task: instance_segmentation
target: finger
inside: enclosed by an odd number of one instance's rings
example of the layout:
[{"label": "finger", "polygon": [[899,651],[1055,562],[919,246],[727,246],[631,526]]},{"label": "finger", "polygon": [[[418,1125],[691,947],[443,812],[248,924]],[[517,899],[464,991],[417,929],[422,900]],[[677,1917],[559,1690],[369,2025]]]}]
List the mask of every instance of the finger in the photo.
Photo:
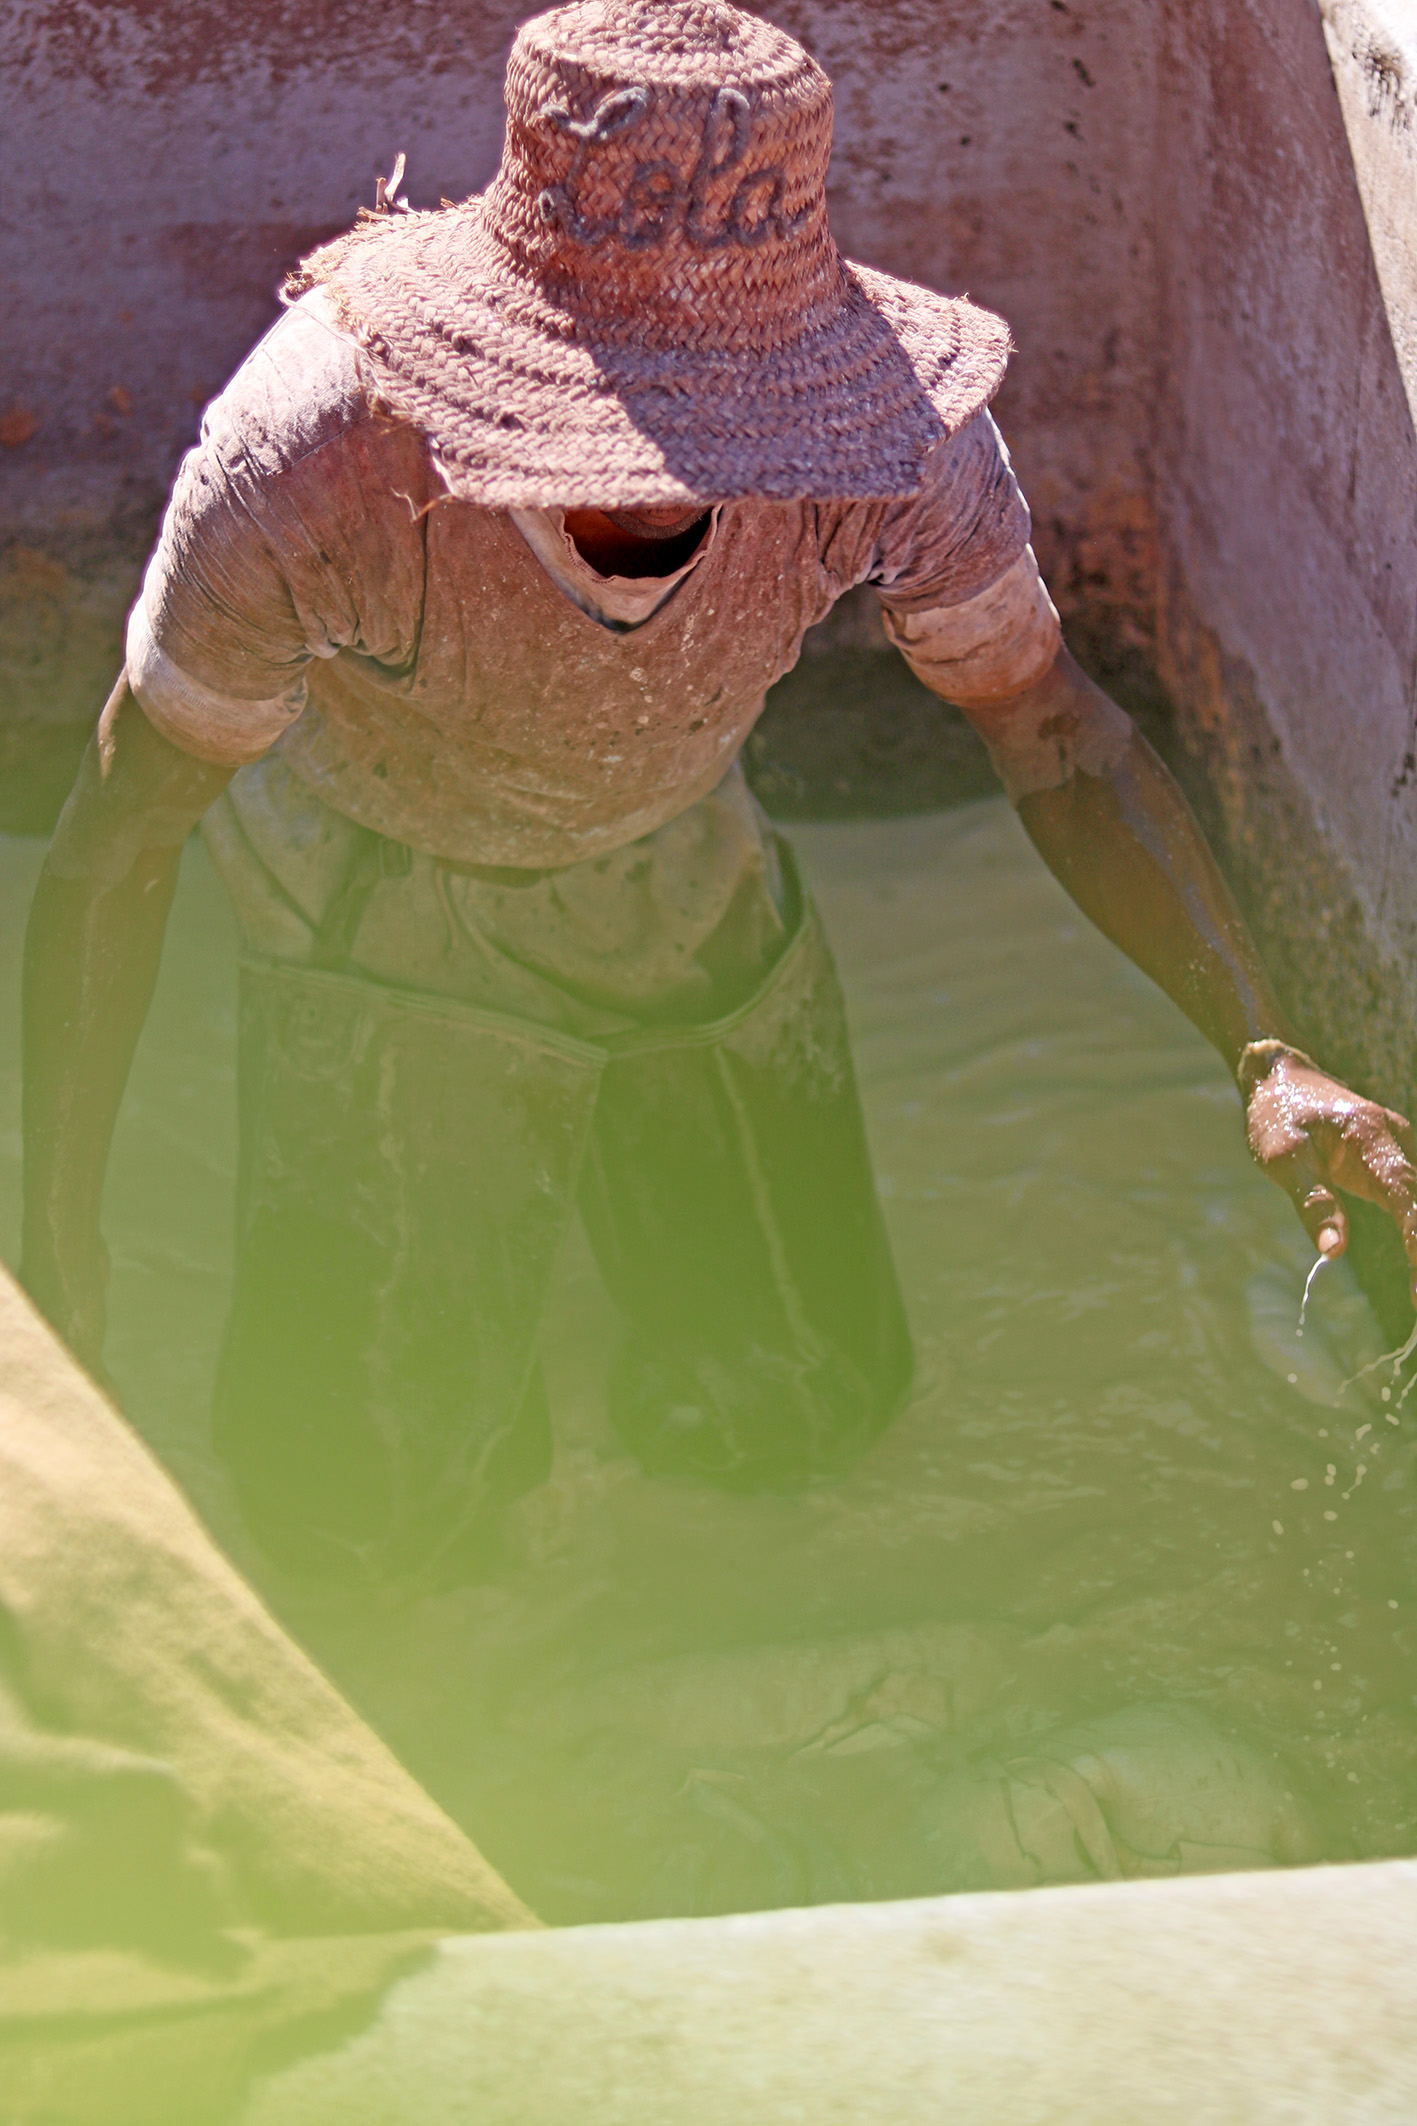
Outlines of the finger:
[{"label": "finger", "polygon": [[1319,1254],[1328,1260],[1344,1253],[1348,1244],[1348,1221],[1340,1203],[1326,1188],[1318,1188],[1296,1205],[1301,1222]]},{"label": "finger", "polygon": [[1358,1145],[1345,1141],[1338,1155],[1324,1163],[1334,1185],[1377,1204],[1389,1213],[1401,1234],[1409,1261],[1417,1272],[1417,1170],[1391,1141]]},{"label": "finger", "polygon": [[1375,1133],[1347,1130],[1335,1141],[1324,1131],[1318,1170],[1322,1179],[1381,1206],[1393,1220],[1401,1236],[1411,1275],[1411,1289],[1417,1302],[1417,1166],[1401,1151],[1395,1130],[1384,1129]]},{"label": "finger", "polygon": [[1403,1115],[1391,1110],[1384,1110],[1391,1131],[1408,1160],[1417,1166],[1417,1132],[1410,1121]]},{"label": "finger", "polygon": [[1340,1202],[1324,1176],[1312,1148],[1307,1145],[1272,1162],[1266,1170],[1290,1198],[1305,1229],[1318,1252],[1326,1258],[1334,1258],[1344,1252],[1348,1243],[1348,1222]]}]

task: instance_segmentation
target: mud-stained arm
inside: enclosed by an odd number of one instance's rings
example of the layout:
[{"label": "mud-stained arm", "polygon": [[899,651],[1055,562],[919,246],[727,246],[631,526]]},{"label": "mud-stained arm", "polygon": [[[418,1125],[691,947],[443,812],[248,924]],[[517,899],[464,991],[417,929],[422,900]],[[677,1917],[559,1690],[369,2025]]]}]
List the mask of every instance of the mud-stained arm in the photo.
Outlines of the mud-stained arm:
[{"label": "mud-stained arm", "polygon": [[886,629],[924,683],[962,709],[983,739],[1011,802],[1050,868],[1090,919],[1170,995],[1235,1069],[1247,1043],[1266,1037],[1291,1038],[1261,961],[1189,807],[1164,765],[1122,710],[1084,673],[1062,643],[1060,626],[1029,547],[992,588],[956,607],[885,615]]},{"label": "mud-stained arm", "polygon": [[[1319,1252],[1335,1256],[1347,1246],[1348,1222],[1337,1192],[1342,1189],[1385,1207],[1398,1227],[1417,1293],[1417,1148],[1407,1119],[1354,1092],[1303,1054],[1273,992],[1262,961],[1188,805],[1167,768],[1134,728],[1111,761],[1094,773],[1078,765],[1057,787],[1034,790],[1017,801],[1021,822],[1056,876],[1091,919],[1166,991],[1214,1045],[1235,1075],[1245,1104],[1247,1141],[1254,1160],[1289,1196]],[[1090,697],[1100,694],[1064,650],[1037,692],[1051,715],[1088,722]]]},{"label": "mud-stained arm", "polygon": [[100,1371],[108,1263],[100,1232],[100,1203],[112,1132],[138,1038],[152,996],[184,840],[229,780],[236,764],[199,761],[158,734],[129,690],[125,674],[106,705],[41,871],[27,930],[23,972],[24,1202],[21,1279],[37,1304],[89,1369]]},{"label": "mud-stained arm", "polygon": [[1010,795],[1025,829],[1072,898],[1104,933],[1167,992],[1224,1058],[1233,1073],[1247,1044],[1270,1037],[1289,1044],[1294,1038],[1253,942],[1189,806],[1167,768],[1134,725],[1061,647],[1044,678],[1006,703],[966,711],[1003,761]]},{"label": "mud-stained arm", "polygon": [[887,616],[887,629],[925,684],[962,708],[982,736],[1024,827],[1045,861],[1084,913],[1171,997],[1222,1055],[1245,1099],[1248,1147],[1259,1165],[1290,1197],[1312,1241],[1326,1256],[1343,1252],[1349,1235],[1339,1189],[1375,1201],[1390,1213],[1401,1235],[1417,1292],[1417,1143],[1406,1119],[1353,1092],[1301,1053],[1249,933],[1189,806],[1165,765],[1120,709],[1083,672],[1063,646],[1029,551],[992,592],[952,611]]}]

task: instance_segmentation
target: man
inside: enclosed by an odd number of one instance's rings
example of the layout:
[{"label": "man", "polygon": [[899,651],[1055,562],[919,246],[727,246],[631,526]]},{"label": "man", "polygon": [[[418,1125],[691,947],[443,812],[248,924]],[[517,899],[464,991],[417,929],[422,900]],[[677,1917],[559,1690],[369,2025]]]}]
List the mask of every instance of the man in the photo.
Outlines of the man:
[{"label": "man", "polygon": [[493,1508],[540,1478],[550,1447],[534,1341],[548,1274],[576,1193],[627,1335],[611,1387],[614,1422],[645,1466],[745,1488],[802,1484],[857,1457],[908,1392],[909,1342],[874,1196],[835,980],[809,903],[734,764],[766,691],[840,592],[869,580],[913,670],[974,720],[1034,842],[1081,907],[1188,1012],[1238,1076],[1251,1146],[1327,1255],[1347,1244],[1340,1187],[1386,1205],[1417,1268],[1417,1197],[1408,1124],[1332,1081],[1300,1052],[1196,824],[1159,759],[1063,649],[1007,456],[987,411],[1009,350],[998,318],[839,259],[825,219],[830,84],[792,39],[716,0],[585,0],[524,25],[509,60],[505,156],[486,195],[429,215],[392,203],[305,263],[284,317],[206,415],[128,629],[127,662],[56,835],[35,902],[27,957],[26,1282],[78,1353],[97,1367],[104,1328],[99,1191],[113,1120],[154,979],[182,841],[200,817],[243,922],[241,1251],[218,1393],[218,1435],[259,1538],[289,1565],[458,1572]]}]

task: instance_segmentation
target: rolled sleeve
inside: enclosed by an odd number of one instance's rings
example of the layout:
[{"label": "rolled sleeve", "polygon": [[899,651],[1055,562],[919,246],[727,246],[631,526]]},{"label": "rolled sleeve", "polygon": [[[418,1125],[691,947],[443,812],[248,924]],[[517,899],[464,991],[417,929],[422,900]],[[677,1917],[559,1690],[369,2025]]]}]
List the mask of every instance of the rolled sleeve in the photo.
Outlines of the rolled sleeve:
[{"label": "rolled sleeve", "polygon": [[886,631],[920,679],[938,695],[962,708],[984,741],[1008,797],[1016,805],[1032,795],[1059,788],[1079,772],[1097,778],[1109,774],[1126,754],[1134,735],[1130,718],[1097,688],[1060,700],[1040,683],[1056,662],[1062,639],[1058,618],[1029,545],[995,585],[958,605],[883,614]]},{"label": "rolled sleeve", "polygon": [[1055,660],[1061,640],[1058,616],[1041,578],[1030,542],[1031,519],[997,426],[986,410],[930,455],[925,482],[915,496],[887,511],[878,535],[876,563],[868,579],[877,587],[885,632],[923,682],[943,698],[968,709],[1017,695],[1041,679]]},{"label": "rolled sleeve", "polygon": [[255,700],[215,690],[183,671],[156,642],[142,597],[129,617],[126,636],[126,675],[130,689],[156,730],[180,749],[203,760],[240,765],[259,758],[302,713],[307,688],[302,674],[281,695]]},{"label": "rolled sleeve", "polygon": [[126,636],[128,684],[155,728],[185,751],[214,762],[242,763],[257,759],[300,717],[311,663],[351,647],[397,663],[417,640],[423,569],[421,506],[437,488],[425,448],[415,433],[376,415],[359,352],[310,297],[280,321],[208,410],[199,443],[183,462]]},{"label": "rolled sleeve", "polygon": [[986,705],[1013,697],[1037,683],[1054,664],[1061,642],[1060,620],[1043,582],[1030,544],[995,583],[960,604],[898,609],[887,603],[883,610],[884,631],[922,681],[942,698],[965,708]]},{"label": "rolled sleeve", "polygon": [[888,506],[883,514],[868,575],[884,603],[896,612],[961,605],[996,584],[1020,557],[1030,541],[1031,523],[1028,508],[1013,472],[1006,445],[989,412],[983,411],[929,454],[923,485],[911,498]]}]

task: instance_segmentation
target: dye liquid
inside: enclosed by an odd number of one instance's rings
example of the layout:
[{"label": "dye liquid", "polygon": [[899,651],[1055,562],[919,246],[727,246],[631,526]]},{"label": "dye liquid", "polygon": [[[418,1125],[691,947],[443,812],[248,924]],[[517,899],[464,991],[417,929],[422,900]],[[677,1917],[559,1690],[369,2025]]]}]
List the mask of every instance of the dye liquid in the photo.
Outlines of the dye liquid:
[{"label": "dye liquid", "polygon": [[[1294,1334],[1311,1252],[1286,1202],[1247,1162],[1235,1092],[1200,1037],[1071,909],[1000,800],[925,819],[795,828],[791,836],[840,968],[880,1197],[916,1347],[915,1387],[903,1412],[850,1472],[786,1496],[644,1474],[606,1418],[621,1327],[578,1224],[558,1264],[539,1340],[554,1444],[549,1475],[506,1510],[477,1570],[438,1593],[322,1588],[281,1573],[251,1541],[210,1438],[213,1388],[231,1298],[236,1158],[235,928],[200,844],[189,849],[156,999],[120,1122],[104,1216],[113,1262],[108,1360],[128,1413],[268,1600],[532,1907],[557,1923],[1401,1853],[1417,1850],[1417,1653],[1409,1611],[1414,1535],[1413,1418],[1387,1366],[1349,1382],[1382,1350],[1377,1328],[1343,1265],[1312,1285],[1302,1343]],[[18,1068],[12,1010],[4,1014],[1,1238],[12,1261],[18,1226]],[[40,844],[0,844],[8,994]]]}]

